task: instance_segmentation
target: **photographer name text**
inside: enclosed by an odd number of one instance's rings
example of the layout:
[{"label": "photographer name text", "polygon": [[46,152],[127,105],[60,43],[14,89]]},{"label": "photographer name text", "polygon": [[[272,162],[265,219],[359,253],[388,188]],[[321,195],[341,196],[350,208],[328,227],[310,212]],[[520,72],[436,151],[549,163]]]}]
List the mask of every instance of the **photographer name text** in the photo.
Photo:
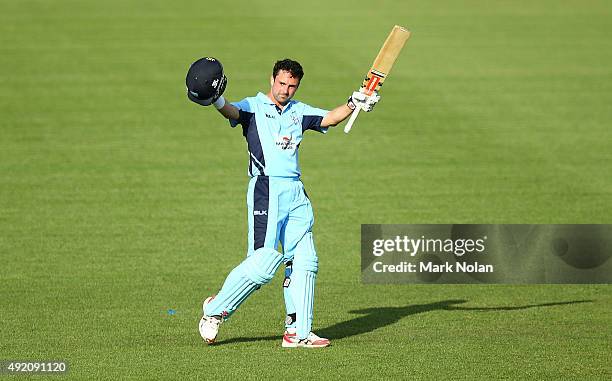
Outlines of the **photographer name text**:
[{"label": "photographer name text", "polygon": [[425,262],[412,263],[408,262],[401,262],[397,264],[384,264],[381,262],[374,262],[372,266],[374,272],[381,273],[491,273],[495,270],[492,264],[485,264],[461,262],[452,263],[448,262],[441,263]]}]

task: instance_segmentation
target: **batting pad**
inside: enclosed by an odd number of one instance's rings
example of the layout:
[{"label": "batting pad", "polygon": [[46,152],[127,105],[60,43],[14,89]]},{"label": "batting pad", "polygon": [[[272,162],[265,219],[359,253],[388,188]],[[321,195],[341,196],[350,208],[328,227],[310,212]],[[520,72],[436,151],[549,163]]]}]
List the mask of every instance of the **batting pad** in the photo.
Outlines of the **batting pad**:
[{"label": "batting pad", "polygon": [[252,255],[248,256],[239,267],[242,267],[245,275],[253,282],[259,285],[267,284],[271,280],[282,261],[283,257],[278,251],[268,248],[261,248],[254,251]]},{"label": "batting pad", "polygon": [[291,297],[296,311],[296,332],[299,339],[303,339],[307,338],[312,328],[313,315],[314,295],[316,273],[311,271],[306,271],[302,269],[294,269],[292,276],[292,282],[289,288]]},{"label": "batting pad", "polygon": [[[312,232],[307,232],[297,245],[293,261],[291,277],[289,286],[285,295],[289,297],[285,301],[288,313],[296,312],[296,329],[298,338],[303,339],[307,338],[312,329],[314,298],[314,294],[316,275],[318,271],[318,259],[313,241]],[[294,307],[294,311],[289,311],[290,307]]]},{"label": "batting pad", "polygon": [[207,313],[209,316],[216,315],[220,315],[225,318],[229,317],[248,297],[250,294],[262,285],[267,283],[273,278],[274,274],[282,262],[282,255],[278,252],[272,249],[266,248],[260,248],[247,257],[243,262],[231,271],[218,294],[207,306]]}]

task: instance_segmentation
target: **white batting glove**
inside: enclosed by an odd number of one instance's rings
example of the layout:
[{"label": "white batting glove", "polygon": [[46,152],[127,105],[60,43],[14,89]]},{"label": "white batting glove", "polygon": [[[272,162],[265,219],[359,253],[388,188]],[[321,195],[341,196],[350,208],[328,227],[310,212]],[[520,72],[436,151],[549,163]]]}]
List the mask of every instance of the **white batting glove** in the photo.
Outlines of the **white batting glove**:
[{"label": "white batting glove", "polygon": [[362,109],[363,111],[368,112],[372,111],[374,107],[380,99],[380,97],[377,92],[373,92],[372,94],[368,96],[360,91],[354,91],[347,103],[348,107],[352,110],[358,107]]}]

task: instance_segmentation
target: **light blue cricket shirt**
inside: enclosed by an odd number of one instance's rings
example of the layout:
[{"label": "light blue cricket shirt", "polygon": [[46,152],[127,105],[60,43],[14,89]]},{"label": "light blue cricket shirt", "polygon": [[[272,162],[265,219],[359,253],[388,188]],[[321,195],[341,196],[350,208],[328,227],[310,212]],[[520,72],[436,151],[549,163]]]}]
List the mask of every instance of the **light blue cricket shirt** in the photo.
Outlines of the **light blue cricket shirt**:
[{"label": "light blue cricket shirt", "polygon": [[301,173],[298,161],[298,149],[305,131],[310,130],[326,133],[327,129],[320,126],[323,118],[329,111],[312,107],[296,100],[291,100],[282,111],[264,94],[260,92],[254,97],[249,97],[232,104],[239,109],[239,120],[229,120],[232,127],[241,124],[248,145],[249,161],[248,173],[251,177],[260,175],[284,177],[299,177]]}]

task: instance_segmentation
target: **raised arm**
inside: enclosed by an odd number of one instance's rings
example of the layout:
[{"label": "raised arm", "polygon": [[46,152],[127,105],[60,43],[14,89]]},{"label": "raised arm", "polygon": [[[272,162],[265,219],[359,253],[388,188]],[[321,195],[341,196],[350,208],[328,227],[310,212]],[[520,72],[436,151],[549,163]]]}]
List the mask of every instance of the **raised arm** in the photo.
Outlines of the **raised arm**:
[{"label": "raised arm", "polygon": [[213,103],[215,107],[219,112],[223,116],[228,119],[237,120],[239,119],[239,109],[230,103],[225,100],[222,95],[218,100]]},{"label": "raised arm", "polygon": [[321,123],[321,127],[335,126],[349,117],[355,108],[360,107],[363,111],[370,112],[381,97],[375,91],[370,97],[359,91],[357,91],[352,94],[347,103],[339,106],[330,111],[323,119]]},{"label": "raised arm", "polygon": [[346,103],[335,108],[328,113],[323,119],[321,123],[321,127],[335,126],[346,119],[352,112],[352,109]]}]

